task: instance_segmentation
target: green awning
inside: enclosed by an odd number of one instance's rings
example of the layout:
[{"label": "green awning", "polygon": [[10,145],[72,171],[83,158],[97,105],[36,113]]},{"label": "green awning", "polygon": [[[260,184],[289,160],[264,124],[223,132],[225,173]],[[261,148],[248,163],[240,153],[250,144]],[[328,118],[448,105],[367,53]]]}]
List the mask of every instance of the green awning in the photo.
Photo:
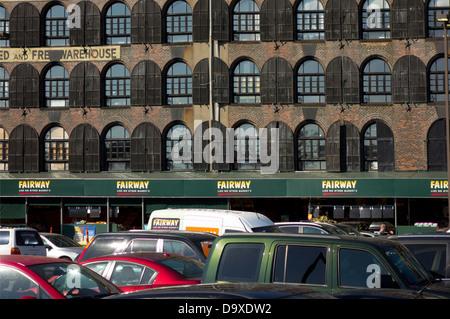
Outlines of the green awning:
[{"label": "green awning", "polygon": [[448,186],[446,172],[393,172],[389,173],[373,172],[343,173],[317,172],[300,172],[269,174],[262,174],[258,172],[181,172],[135,173],[121,173],[73,174],[72,173],[6,174],[0,176],[0,197],[72,197],[97,198],[219,198],[248,197],[252,198],[313,197],[328,198],[337,197],[370,198],[438,198],[447,196]]}]

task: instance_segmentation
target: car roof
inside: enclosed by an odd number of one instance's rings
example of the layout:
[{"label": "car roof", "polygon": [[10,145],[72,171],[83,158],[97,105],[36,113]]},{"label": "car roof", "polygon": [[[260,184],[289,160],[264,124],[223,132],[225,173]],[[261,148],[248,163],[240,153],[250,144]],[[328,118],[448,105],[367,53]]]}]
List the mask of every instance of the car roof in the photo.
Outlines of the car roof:
[{"label": "car roof", "polygon": [[55,258],[43,256],[25,255],[2,255],[0,259],[0,264],[19,264],[23,266],[29,266],[39,264],[49,263],[60,262],[70,262],[70,261],[58,259],[59,258]]},{"label": "car roof", "polygon": [[133,230],[131,231],[115,232],[99,233],[94,237],[110,236],[131,237],[141,237],[145,236],[152,237],[175,237],[196,238],[209,238],[213,239],[217,237],[217,235],[211,233],[191,231],[173,230]]},{"label": "car roof", "polygon": [[157,261],[171,259],[191,259],[189,257],[174,253],[160,252],[136,252],[132,253],[124,253],[114,254],[96,257],[82,262],[83,263],[88,263],[97,261],[102,260],[108,260],[112,259],[119,260],[130,260],[135,259],[133,260],[152,261]]},{"label": "car roof", "polygon": [[393,240],[400,239],[446,239],[450,239],[450,234],[448,233],[413,233],[409,234],[403,234],[399,235],[389,236],[389,239],[395,239]]}]

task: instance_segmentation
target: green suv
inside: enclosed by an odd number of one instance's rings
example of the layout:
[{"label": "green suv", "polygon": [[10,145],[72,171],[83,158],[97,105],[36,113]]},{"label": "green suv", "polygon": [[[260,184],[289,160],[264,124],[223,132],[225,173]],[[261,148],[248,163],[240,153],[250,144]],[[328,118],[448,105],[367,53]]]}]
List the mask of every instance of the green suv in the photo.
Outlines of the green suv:
[{"label": "green suv", "polygon": [[391,288],[416,291],[420,293],[434,294],[450,298],[450,282],[435,282],[431,275],[403,245],[386,239],[349,236],[320,235],[276,234],[253,234],[227,234],[217,238],[214,242],[206,263],[201,283],[226,282],[248,282],[287,283],[296,284],[336,294],[352,289],[385,288]]}]

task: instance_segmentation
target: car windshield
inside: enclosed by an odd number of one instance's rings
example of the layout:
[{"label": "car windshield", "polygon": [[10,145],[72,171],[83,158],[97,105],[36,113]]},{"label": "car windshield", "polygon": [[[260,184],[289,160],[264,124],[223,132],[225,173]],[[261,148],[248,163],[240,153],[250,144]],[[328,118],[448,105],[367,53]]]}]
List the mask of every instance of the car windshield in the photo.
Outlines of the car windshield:
[{"label": "car windshield", "polygon": [[387,246],[383,246],[383,250],[389,260],[399,271],[406,279],[409,284],[413,286],[422,284],[425,282],[430,282],[432,279],[432,275],[423,267],[406,247],[399,245],[394,245],[390,246],[386,245]]},{"label": "car windshield", "polygon": [[75,263],[62,263],[51,263],[32,265],[28,267],[55,288],[60,293],[68,299],[77,298],[97,298],[113,294],[122,293],[119,289],[102,277],[94,272],[82,266]]},{"label": "car windshield", "polygon": [[163,259],[159,261],[159,263],[168,267],[176,271],[183,276],[189,278],[197,278],[202,276],[205,264],[197,260],[190,258],[170,258],[168,259]]},{"label": "car windshield", "polygon": [[321,224],[321,227],[325,230],[330,234],[334,234],[349,235],[345,230],[335,226],[336,225],[329,224],[323,223],[325,224]]},{"label": "car windshield", "polygon": [[73,240],[65,236],[60,236],[48,235],[50,236],[45,236],[51,243],[58,247],[64,248],[67,247],[82,247],[82,246]]},{"label": "car windshield", "polygon": [[267,226],[259,227],[252,228],[252,231],[256,233],[283,233],[283,232],[278,226],[274,226],[275,225],[271,226]]}]

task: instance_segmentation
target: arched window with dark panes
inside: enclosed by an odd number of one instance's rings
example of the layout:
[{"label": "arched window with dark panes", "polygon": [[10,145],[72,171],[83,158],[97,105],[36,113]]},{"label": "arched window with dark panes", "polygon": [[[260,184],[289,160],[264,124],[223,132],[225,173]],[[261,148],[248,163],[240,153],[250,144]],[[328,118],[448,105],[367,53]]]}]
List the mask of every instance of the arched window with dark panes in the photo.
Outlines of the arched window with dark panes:
[{"label": "arched window with dark panes", "polygon": [[22,173],[33,172],[39,172],[39,136],[35,129],[26,124],[21,124],[13,129],[10,135],[9,143],[8,166],[10,172]]},{"label": "arched window with dark panes", "polygon": [[391,13],[392,39],[411,39],[424,38],[426,33],[425,30],[425,8],[423,0],[396,0],[392,2]]},{"label": "arched window with dark panes", "polygon": [[160,171],[162,167],[161,166],[161,134],[158,128],[151,123],[145,122],[136,127],[131,136],[131,171]]},{"label": "arched window with dark panes", "polygon": [[63,171],[68,170],[69,166],[68,158],[69,156],[69,138],[67,133],[62,127],[58,126],[54,126],[47,131],[44,138],[44,171]]},{"label": "arched window with dark panes", "polygon": [[292,41],[294,37],[293,34],[293,9],[289,0],[272,0],[270,1],[263,1],[261,6],[260,15],[260,27],[261,41]]},{"label": "arched window with dark panes", "polygon": [[415,103],[427,103],[427,87],[426,66],[417,56],[407,55],[399,59],[394,66],[393,73],[393,102],[406,104]]},{"label": "arched window with dark panes", "polygon": [[162,105],[162,75],[159,67],[154,61],[146,60],[138,63],[132,71],[131,78],[131,105],[136,106],[147,106]]},{"label": "arched window with dark panes", "polygon": [[131,83],[130,74],[127,68],[123,64],[117,63],[110,66],[107,71],[105,77],[104,82],[105,90],[106,106],[125,106],[130,105]]},{"label": "arched window with dark panes", "polygon": [[193,162],[192,157],[193,153],[192,148],[192,136],[191,132],[187,126],[181,123],[177,123],[170,127],[166,133],[164,138],[165,170],[189,170],[193,168]]},{"label": "arched window with dark panes", "polygon": [[0,108],[10,107],[9,106],[9,80],[9,76],[6,70],[2,67],[0,67]]},{"label": "arched window with dark panes", "polygon": [[439,14],[448,14],[450,11],[450,1],[446,0],[430,0],[428,4],[427,11],[427,15],[428,37],[443,37],[443,26],[441,22],[436,19]]},{"label": "arched window with dark panes", "polygon": [[69,28],[67,24],[68,17],[68,13],[66,9],[63,5],[57,4],[50,7],[47,12],[45,18],[45,46],[66,46],[70,45],[69,32]]},{"label": "arched window with dark panes", "polygon": [[193,11],[193,42],[209,42],[209,4],[212,3],[212,18],[213,22],[212,31],[212,36],[213,40],[224,42],[228,42],[230,33],[229,28],[229,7],[226,1],[222,0],[199,0],[195,5]]},{"label": "arched window with dark panes", "polygon": [[101,98],[100,89],[100,72],[94,64],[90,62],[81,62],[72,69],[69,80],[69,103],[70,107],[79,107],[83,108],[88,107],[99,107]]},{"label": "arched window with dark panes", "polygon": [[366,171],[394,171],[394,140],[392,131],[387,125],[380,121],[377,120],[368,124],[362,132],[363,170]]},{"label": "arched window with dark panes", "polygon": [[262,68],[261,75],[261,103],[266,104],[290,104],[294,102],[293,75],[293,69],[289,63],[285,59],[278,57],[274,57],[265,62]]},{"label": "arched window with dark panes", "polygon": [[326,170],[326,137],[322,128],[317,123],[307,123],[300,128],[297,133],[297,169],[302,171],[319,170]]},{"label": "arched window with dark panes", "polygon": [[303,0],[298,3],[296,11],[296,40],[325,40],[325,24],[324,17],[325,13],[323,5],[320,0]]},{"label": "arched window with dark panes", "polygon": [[259,69],[255,63],[251,61],[247,60],[243,60],[234,67],[233,72],[233,102],[240,104],[248,103],[252,104],[257,103],[261,103],[260,76],[260,72]]},{"label": "arched window with dark panes", "polygon": [[[431,64],[429,68],[428,74],[429,86],[429,101],[432,102],[441,102],[441,103],[445,101],[445,86],[444,82],[445,78],[445,62],[444,58],[436,58]],[[450,62],[448,65],[449,72],[450,70]],[[449,86],[450,88],[450,81]],[[449,76],[450,79],[450,73]]]},{"label": "arched window with dark panes", "polygon": [[10,35],[10,16],[7,10],[2,6],[0,6],[0,47],[9,47],[10,45],[9,39]]},{"label": "arched window with dark panes", "polygon": [[192,72],[190,67],[185,63],[180,61],[172,64],[169,68],[166,74],[166,94],[167,104],[171,105],[184,104],[192,104]]},{"label": "arched window with dark panes", "polygon": [[96,172],[100,171],[100,138],[96,129],[89,124],[85,123],[77,126],[71,133],[69,139],[69,168],[71,172]]},{"label": "arched window with dark panes", "polygon": [[359,38],[360,27],[359,22],[359,15],[358,4],[353,0],[328,0],[325,6],[325,40],[339,40],[343,41],[348,40],[358,40]]},{"label": "arched window with dark panes", "polygon": [[390,10],[389,3],[385,0],[365,0],[362,9],[361,13],[362,31],[362,39],[389,39],[391,36],[391,23]]},{"label": "arched window with dark panes", "polygon": [[363,87],[363,103],[391,103],[392,99],[391,78],[391,70],[388,64],[383,60],[378,58],[374,58],[366,63],[363,69],[363,75],[362,77],[363,81],[362,85]]},{"label": "arched window with dark panes", "polygon": [[326,102],[329,104],[360,104],[360,75],[359,68],[353,60],[347,57],[336,57],[327,65],[325,82],[326,92]]},{"label": "arched window with dark panes", "polygon": [[[270,154],[272,139],[272,129],[276,129],[278,136],[278,149],[276,149],[277,154],[279,163],[279,167],[278,168],[279,172],[286,172],[295,171],[295,164],[294,137],[292,129],[285,123],[281,121],[273,121],[266,126],[267,131],[268,149],[265,154]],[[262,164],[260,165],[265,166],[266,164]],[[267,163],[272,164],[274,163]]]},{"label": "arched window with dark panes", "polygon": [[9,136],[7,132],[4,128],[0,127],[0,171],[7,171],[8,169],[8,164],[9,144]]},{"label": "arched window with dark panes", "polygon": [[39,75],[37,71],[31,64],[25,63],[19,63],[13,70],[10,77],[10,90],[9,94],[10,98],[10,107],[15,108],[34,108],[39,107],[39,90],[40,84]]},{"label": "arched window with dark panes", "polygon": [[44,77],[45,105],[47,107],[65,107],[69,105],[69,77],[68,73],[64,67],[60,65],[56,65],[47,70]]},{"label": "arched window with dark panes", "polygon": [[243,123],[234,129],[234,169],[241,170],[255,170],[260,169],[260,148],[259,138],[260,138],[258,129],[252,124],[248,123]]},{"label": "arched window with dark panes", "polygon": [[427,153],[428,171],[447,171],[447,153],[446,132],[445,119],[439,119],[432,124],[429,129],[427,136]]},{"label": "arched window with dark panes", "polygon": [[[220,58],[214,57],[213,62],[213,81],[211,83],[213,87],[212,96],[213,103],[219,103],[228,104],[230,100],[229,77],[229,70],[227,64],[222,60]],[[209,104],[209,59],[206,58],[197,63],[194,69],[192,82],[193,88],[193,104],[197,104],[204,105]]]},{"label": "arched window with dark panes", "polygon": [[28,2],[21,2],[15,6],[10,15],[10,46],[15,48],[32,47],[39,47],[41,36],[40,27],[41,23],[40,18],[40,14],[37,8],[32,4]]},{"label": "arched window with dark panes", "polygon": [[131,14],[129,8],[125,4],[120,2],[116,2],[110,6],[107,10],[105,20],[106,44],[126,44],[131,43]]},{"label": "arched window with dark panes", "polygon": [[153,0],[139,0],[133,7],[131,13],[131,42],[136,44],[143,43],[162,43],[161,14],[161,9],[158,3]]},{"label": "arched window with dark panes", "polygon": [[303,104],[310,104],[325,103],[325,73],[323,68],[321,64],[315,60],[307,60],[300,64],[298,68],[297,75],[297,97],[296,102]]},{"label": "arched window with dark panes", "polygon": [[235,5],[233,9],[233,41],[260,41],[260,11],[258,6],[256,2],[252,0],[239,0]]},{"label": "arched window with dark panes", "polygon": [[122,125],[114,125],[108,129],[104,137],[104,155],[105,161],[104,163],[106,171],[123,171],[130,170],[131,143],[129,131]]},{"label": "arched window with dark panes", "polygon": [[166,41],[169,43],[179,43],[192,42],[192,10],[189,4],[185,1],[174,1],[168,8],[166,12]]},{"label": "arched window with dark panes", "polygon": [[326,145],[326,151],[327,171],[356,172],[360,171],[360,133],[356,126],[349,122],[345,121],[337,121],[331,125],[327,132]]},{"label": "arched window with dark panes", "polygon": [[[101,27],[102,21],[100,11],[97,5],[90,1],[82,1],[77,3],[79,10],[80,15],[79,18],[80,27],[73,27],[69,29],[70,35],[70,44],[74,46],[92,46],[101,44]],[[75,14],[75,11],[70,14]]]}]

